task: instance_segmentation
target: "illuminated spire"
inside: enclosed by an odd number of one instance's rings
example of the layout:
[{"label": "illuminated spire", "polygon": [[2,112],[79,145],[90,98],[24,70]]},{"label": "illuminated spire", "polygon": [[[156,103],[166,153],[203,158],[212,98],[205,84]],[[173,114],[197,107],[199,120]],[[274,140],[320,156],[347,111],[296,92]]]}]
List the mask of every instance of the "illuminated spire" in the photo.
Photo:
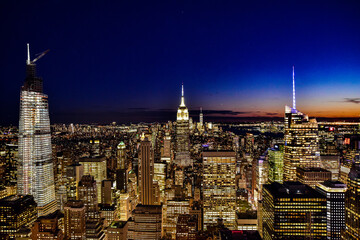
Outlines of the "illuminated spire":
[{"label": "illuminated spire", "polygon": [[29,43],[27,43],[27,59],[26,63],[29,65],[31,63],[30,58],[30,54]]},{"label": "illuminated spire", "polygon": [[184,94],[184,87],[182,82],[182,89],[181,102],[180,107],[185,107]]},{"label": "illuminated spire", "polygon": [[293,109],[296,109],[296,104],[295,89],[295,79],[294,64],[293,67]]}]

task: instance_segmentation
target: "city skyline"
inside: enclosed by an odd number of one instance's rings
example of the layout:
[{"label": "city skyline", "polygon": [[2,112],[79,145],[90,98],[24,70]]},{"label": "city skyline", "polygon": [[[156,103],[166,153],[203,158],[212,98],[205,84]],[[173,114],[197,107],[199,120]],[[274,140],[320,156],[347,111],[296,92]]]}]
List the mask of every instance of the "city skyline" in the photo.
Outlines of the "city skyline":
[{"label": "city skyline", "polygon": [[[180,85],[184,83],[190,116],[197,115],[202,106],[205,118],[220,119],[272,117],[283,118],[285,105],[291,105],[292,68],[295,64],[298,109],[311,117],[350,118],[359,118],[359,100],[357,90],[360,86],[359,47],[360,34],[354,30],[360,21],[357,5],[321,1],[304,4],[282,2],[277,4],[257,3],[240,3],[228,5],[223,3],[173,3],[135,6],[129,3],[119,3],[111,6],[91,3],[84,6],[78,3],[70,11],[61,5],[45,3],[20,7],[10,3],[3,3],[2,12],[3,27],[9,37],[1,40],[0,48],[3,53],[1,60],[1,87],[6,90],[0,97],[5,114],[0,124],[17,124],[19,105],[16,100],[24,74],[20,70],[26,57],[25,45],[28,41],[34,54],[49,48],[51,52],[39,62],[39,75],[46,79],[45,92],[50,95],[50,117],[53,123],[70,122],[89,123],[93,122],[106,123],[113,121],[121,123],[175,120],[177,107],[180,97]],[[58,20],[59,14],[64,14],[63,22]],[[53,11],[57,7],[65,11]],[[40,11],[39,15],[31,13]]]}]

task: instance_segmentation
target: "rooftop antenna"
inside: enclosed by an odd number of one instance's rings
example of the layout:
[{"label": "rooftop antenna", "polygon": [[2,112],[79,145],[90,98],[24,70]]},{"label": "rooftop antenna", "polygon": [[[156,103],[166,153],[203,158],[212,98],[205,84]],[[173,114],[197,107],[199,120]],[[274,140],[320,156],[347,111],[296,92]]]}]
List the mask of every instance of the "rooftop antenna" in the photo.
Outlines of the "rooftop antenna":
[{"label": "rooftop antenna", "polygon": [[30,64],[30,54],[29,43],[27,43],[27,58],[26,63],[29,64]]},{"label": "rooftop antenna", "polygon": [[296,104],[295,89],[295,79],[294,64],[293,66],[293,75],[292,73],[293,81],[293,109],[296,109]]},{"label": "rooftop antenna", "polygon": [[183,81],[182,84],[182,98],[184,95],[184,90]]}]

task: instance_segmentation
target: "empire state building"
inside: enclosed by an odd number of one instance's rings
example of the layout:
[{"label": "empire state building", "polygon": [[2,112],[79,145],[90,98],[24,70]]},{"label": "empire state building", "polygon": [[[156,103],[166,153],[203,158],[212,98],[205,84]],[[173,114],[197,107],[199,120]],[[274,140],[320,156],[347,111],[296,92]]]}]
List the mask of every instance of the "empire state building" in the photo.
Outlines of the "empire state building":
[{"label": "empire state building", "polygon": [[26,65],[26,78],[24,84],[21,89],[20,102],[19,137],[19,153],[18,176],[18,194],[25,195],[33,195],[38,207],[38,215],[41,216],[49,214],[56,210],[54,178],[52,156],[50,125],[48,106],[48,96],[43,93],[43,83],[42,79],[36,76],[36,66],[35,62],[41,57],[46,54],[46,51],[34,60],[30,60],[29,45],[27,45],[28,55]]},{"label": "empire state building", "polygon": [[190,153],[189,149],[190,145],[189,134],[190,130],[189,129],[189,114],[188,109],[185,104],[184,92],[184,88],[182,84],[182,89],[181,102],[177,112],[176,131],[176,152],[175,163],[180,166],[187,166],[191,165]]}]

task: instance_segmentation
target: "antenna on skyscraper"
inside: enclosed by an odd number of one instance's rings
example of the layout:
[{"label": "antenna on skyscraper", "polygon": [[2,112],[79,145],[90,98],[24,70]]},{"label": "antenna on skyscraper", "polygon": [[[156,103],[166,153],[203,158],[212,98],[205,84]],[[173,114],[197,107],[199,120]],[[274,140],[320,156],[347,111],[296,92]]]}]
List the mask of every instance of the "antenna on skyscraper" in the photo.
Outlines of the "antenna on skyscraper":
[{"label": "antenna on skyscraper", "polygon": [[293,67],[293,109],[296,109],[296,104],[295,89],[295,79],[294,64]]},{"label": "antenna on skyscraper", "polygon": [[182,98],[184,95],[184,90],[183,81],[182,84]]},{"label": "antenna on skyscraper", "polygon": [[27,59],[26,63],[29,64],[30,64],[30,54],[29,43],[27,43]]}]

